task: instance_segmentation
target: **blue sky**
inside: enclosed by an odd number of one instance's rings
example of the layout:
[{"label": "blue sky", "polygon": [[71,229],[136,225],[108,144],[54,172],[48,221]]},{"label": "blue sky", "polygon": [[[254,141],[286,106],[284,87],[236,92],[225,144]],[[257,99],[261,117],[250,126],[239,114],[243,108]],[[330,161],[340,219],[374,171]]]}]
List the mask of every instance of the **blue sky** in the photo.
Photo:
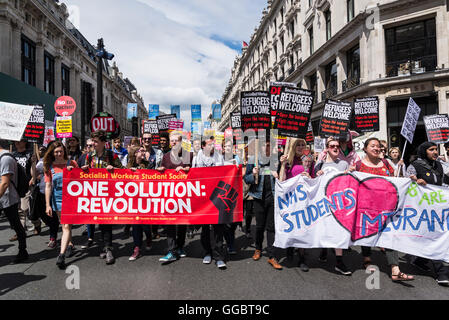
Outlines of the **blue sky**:
[{"label": "blue sky", "polygon": [[203,120],[210,113],[212,101],[220,99],[228,82],[235,57],[241,53],[241,41],[248,42],[251,35],[259,24],[263,8],[267,6],[267,0],[88,0],[68,0],[63,1],[69,8],[69,12],[79,12],[79,17],[74,16],[76,25],[79,21],[79,30],[95,46],[98,38],[103,37],[108,51],[113,52],[120,71],[133,82],[144,99],[146,106],[150,104],[159,104],[163,112],[169,112],[171,103],[181,105],[181,116],[190,128],[190,104],[201,104]]}]

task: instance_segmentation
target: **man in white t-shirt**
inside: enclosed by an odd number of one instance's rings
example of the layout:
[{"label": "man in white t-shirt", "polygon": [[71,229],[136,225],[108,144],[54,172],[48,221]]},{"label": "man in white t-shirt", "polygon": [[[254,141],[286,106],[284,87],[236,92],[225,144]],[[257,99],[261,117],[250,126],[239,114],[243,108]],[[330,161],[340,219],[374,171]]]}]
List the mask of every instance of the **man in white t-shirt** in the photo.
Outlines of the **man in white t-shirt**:
[{"label": "man in white t-shirt", "polygon": [[19,252],[14,261],[14,263],[20,263],[28,259],[28,254],[26,248],[26,233],[24,228],[20,221],[18,211],[18,207],[20,199],[15,186],[18,184],[17,177],[17,162],[12,156],[8,155],[9,142],[4,140],[0,140],[0,172],[1,176],[0,187],[0,207],[4,212],[13,230],[16,232],[19,244]]}]

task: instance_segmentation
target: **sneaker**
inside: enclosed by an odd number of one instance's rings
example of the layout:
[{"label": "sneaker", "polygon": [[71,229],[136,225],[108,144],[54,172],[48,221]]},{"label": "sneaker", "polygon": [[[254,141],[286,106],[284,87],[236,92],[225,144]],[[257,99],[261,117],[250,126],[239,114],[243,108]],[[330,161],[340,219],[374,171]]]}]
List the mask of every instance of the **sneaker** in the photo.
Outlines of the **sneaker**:
[{"label": "sneaker", "polygon": [[51,238],[48,244],[48,248],[54,249],[57,245],[56,240],[52,238]]},{"label": "sneaker", "polygon": [[429,272],[431,271],[430,267],[427,266],[427,262],[426,262],[419,258],[417,258],[412,262],[412,266],[413,265],[419,269],[425,272]]},{"label": "sneaker", "polygon": [[66,268],[65,259],[65,255],[61,254],[59,254],[57,259],[56,264],[57,265],[59,269],[64,270]]},{"label": "sneaker", "polygon": [[129,261],[134,261],[141,257],[140,251],[139,247],[135,247],[134,250],[133,254],[132,255],[129,259]]},{"label": "sneaker", "polygon": [[225,269],[226,267],[226,265],[224,261],[220,260],[216,262],[216,264],[219,269]]},{"label": "sneaker", "polygon": [[105,259],[106,257],[106,251],[102,251],[104,252],[101,252],[99,257],[102,259]]},{"label": "sneaker", "polygon": [[18,254],[15,258],[13,262],[15,264],[21,263],[25,261],[29,258],[28,252],[25,250],[21,251],[20,250]]},{"label": "sneaker", "polygon": [[339,262],[341,263],[337,263],[335,267],[335,270],[343,275],[350,276],[348,275],[352,275],[352,273],[346,266],[343,262]]},{"label": "sneaker", "polygon": [[167,255],[159,259],[159,262],[165,263],[170,262],[176,261],[177,259],[170,251]]},{"label": "sneaker", "polygon": [[12,242],[19,240],[18,239],[18,237],[16,233],[15,235],[10,238],[9,241]]},{"label": "sneaker", "polygon": [[113,255],[111,250],[107,250],[106,253],[106,264],[109,265],[113,264],[115,261],[115,259]]},{"label": "sneaker", "polygon": [[88,239],[86,243],[80,247],[82,248],[80,249],[86,249],[92,247],[94,242],[92,239]]},{"label": "sneaker", "polygon": [[212,260],[212,259],[211,255],[206,255],[203,260],[203,264],[211,264]]},{"label": "sneaker", "polygon": [[73,256],[76,249],[73,245],[69,245],[66,250],[66,254],[65,252],[66,258],[67,256],[69,258]]},{"label": "sneaker", "polygon": [[328,250],[326,249],[321,249],[320,255],[318,259],[319,261],[323,263],[327,262],[327,256]]},{"label": "sneaker", "polygon": [[440,275],[436,280],[438,284],[442,286],[447,286],[445,287],[449,286],[449,279],[448,277],[444,275]]},{"label": "sneaker", "polygon": [[150,251],[152,248],[152,238],[148,238],[147,240],[146,238],[146,251]]},{"label": "sneaker", "polygon": [[181,258],[185,258],[187,256],[184,250],[182,249],[177,249],[177,255]]}]

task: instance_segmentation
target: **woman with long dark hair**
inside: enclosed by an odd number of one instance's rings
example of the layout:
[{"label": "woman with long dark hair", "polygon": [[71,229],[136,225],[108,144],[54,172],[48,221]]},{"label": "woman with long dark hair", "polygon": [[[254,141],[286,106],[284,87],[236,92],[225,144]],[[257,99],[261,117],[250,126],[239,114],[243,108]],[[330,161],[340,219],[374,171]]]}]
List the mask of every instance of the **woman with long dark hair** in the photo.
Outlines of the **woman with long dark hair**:
[{"label": "woman with long dark hair", "polygon": [[[61,220],[62,195],[63,183],[63,171],[65,168],[70,171],[74,168],[78,167],[76,161],[69,159],[67,150],[61,142],[57,141],[52,144],[45,155],[43,160],[46,186],[45,188],[46,214],[52,218],[54,214]],[[72,238],[71,225],[63,224],[62,226],[63,232],[60,252],[56,264],[61,269],[65,269],[65,256],[70,257],[74,250],[74,246],[72,242]]]}]

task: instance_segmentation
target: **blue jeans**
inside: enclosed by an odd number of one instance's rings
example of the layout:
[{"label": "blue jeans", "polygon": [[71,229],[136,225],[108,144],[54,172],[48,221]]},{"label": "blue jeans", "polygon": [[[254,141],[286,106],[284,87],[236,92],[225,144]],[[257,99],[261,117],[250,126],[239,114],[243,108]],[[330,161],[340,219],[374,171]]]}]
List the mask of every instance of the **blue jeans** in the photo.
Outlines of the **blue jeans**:
[{"label": "blue jeans", "polygon": [[95,225],[86,225],[87,229],[88,239],[94,239],[95,227]]}]

